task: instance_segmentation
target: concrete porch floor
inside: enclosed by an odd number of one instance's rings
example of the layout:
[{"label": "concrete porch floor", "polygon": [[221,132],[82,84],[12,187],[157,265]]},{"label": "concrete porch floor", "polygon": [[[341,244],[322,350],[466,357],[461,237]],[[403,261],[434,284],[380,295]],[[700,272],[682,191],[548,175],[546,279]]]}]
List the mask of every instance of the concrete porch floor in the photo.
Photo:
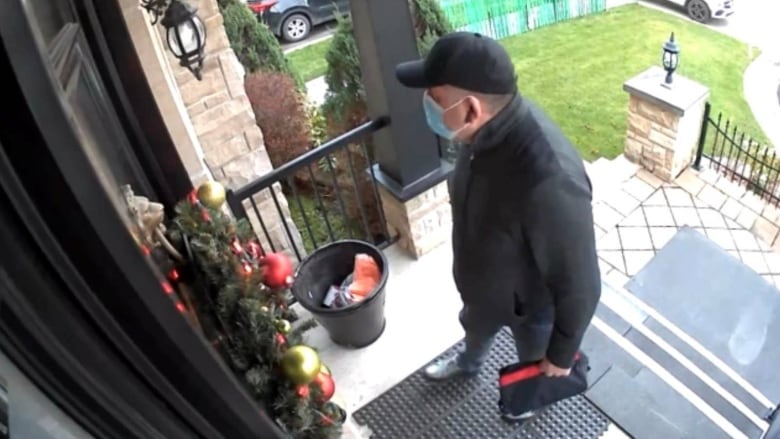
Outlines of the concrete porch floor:
[{"label": "concrete porch floor", "polygon": [[[605,282],[619,289],[649,261],[680,227],[692,226],[773,283],[780,281],[780,256],[772,250],[770,244],[756,237],[762,230],[746,230],[740,223],[740,212],[722,211],[729,200],[741,198],[712,192],[715,182],[705,174],[701,180],[686,174],[678,184],[665,184],[624,161],[618,160],[612,163],[612,172],[604,168],[598,170],[598,175],[611,175],[620,181],[607,181],[595,175],[594,210],[598,248]],[[411,259],[395,246],[386,250],[391,270],[387,288],[386,316],[387,324],[384,334],[371,347],[355,350],[342,348],[333,344],[322,328],[316,328],[307,334],[307,342],[319,350],[322,359],[331,369],[337,385],[336,401],[342,403],[350,416],[343,437],[366,438],[371,434],[355,425],[350,415],[401,381],[462,338],[464,333],[457,319],[461,303],[451,275],[452,253],[448,242],[418,260]],[[616,425],[602,437],[627,437]],[[306,317],[306,312],[300,309],[301,316]]]}]

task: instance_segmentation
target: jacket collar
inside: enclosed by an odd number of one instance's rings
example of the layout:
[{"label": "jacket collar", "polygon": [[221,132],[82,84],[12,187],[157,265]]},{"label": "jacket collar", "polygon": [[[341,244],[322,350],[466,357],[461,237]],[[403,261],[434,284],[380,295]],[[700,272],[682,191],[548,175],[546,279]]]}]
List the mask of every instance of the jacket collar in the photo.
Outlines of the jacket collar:
[{"label": "jacket collar", "polygon": [[473,141],[467,146],[475,156],[491,150],[505,143],[505,141],[510,132],[522,123],[528,112],[528,106],[526,102],[519,94],[515,94],[511,101],[478,131]]}]

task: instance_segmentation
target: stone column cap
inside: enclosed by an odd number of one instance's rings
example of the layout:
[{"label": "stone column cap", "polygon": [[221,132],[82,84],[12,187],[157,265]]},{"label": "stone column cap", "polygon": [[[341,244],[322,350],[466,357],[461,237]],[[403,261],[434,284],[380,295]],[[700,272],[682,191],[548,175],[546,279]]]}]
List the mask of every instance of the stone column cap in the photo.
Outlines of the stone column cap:
[{"label": "stone column cap", "polygon": [[709,97],[710,91],[708,87],[700,83],[680,75],[675,74],[673,83],[670,87],[664,83],[666,73],[660,66],[653,66],[625,82],[623,86],[624,91],[661,106],[670,111],[681,116],[698,102]]}]

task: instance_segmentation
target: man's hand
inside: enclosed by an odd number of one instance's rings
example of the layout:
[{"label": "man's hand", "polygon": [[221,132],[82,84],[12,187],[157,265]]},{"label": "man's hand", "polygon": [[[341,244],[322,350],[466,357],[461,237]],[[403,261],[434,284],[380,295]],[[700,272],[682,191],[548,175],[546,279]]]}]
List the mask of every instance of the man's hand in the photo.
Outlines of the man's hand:
[{"label": "man's hand", "polygon": [[569,375],[571,371],[571,368],[567,369],[561,368],[553,364],[545,357],[540,364],[540,369],[543,374],[548,377],[564,377]]}]

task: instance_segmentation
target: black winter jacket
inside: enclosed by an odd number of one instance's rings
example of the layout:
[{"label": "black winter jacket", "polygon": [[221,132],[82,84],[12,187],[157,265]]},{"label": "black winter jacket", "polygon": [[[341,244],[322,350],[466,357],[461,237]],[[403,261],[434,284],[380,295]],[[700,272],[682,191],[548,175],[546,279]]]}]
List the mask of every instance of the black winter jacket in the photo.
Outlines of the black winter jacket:
[{"label": "black winter jacket", "polygon": [[527,99],[516,96],[514,100],[481,129],[471,144],[461,146],[454,172],[449,182],[453,217],[454,278],[465,306],[476,320],[494,324],[512,325],[520,323],[528,315],[551,304],[555,310],[555,322],[546,357],[558,367],[570,367],[599,300],[601,283],[596,251],[591,203],[592,191],[581,157],[555,123],[539,108]]}]

